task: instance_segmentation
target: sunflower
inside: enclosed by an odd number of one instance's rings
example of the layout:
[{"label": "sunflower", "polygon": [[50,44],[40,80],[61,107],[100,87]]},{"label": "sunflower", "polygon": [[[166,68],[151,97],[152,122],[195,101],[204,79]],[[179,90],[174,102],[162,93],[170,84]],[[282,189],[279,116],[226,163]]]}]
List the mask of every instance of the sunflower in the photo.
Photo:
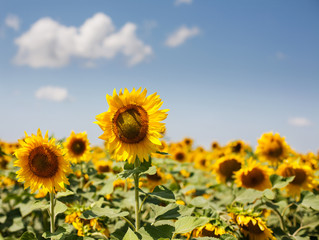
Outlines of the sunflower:
[{"label": "sunflower", "polygon": [[160,98],[156,93],[146,97],[147,91],[145,88],[141,93],[141,88],[137,90],[133,89],[130,93],[125,87],[124,94],[121,89],[118,96],[115,89],[113,92],[113,96],[108,95],[106,96],[109,107],[108,111],[97,115],[97,123],[104,132],[99,138],[103,139],[107,141],[107,147],[114,158],[120,161],[128,160],[129,163],[134,163],[137,157],[141,162],[149,160],[149,156],[152,152],[156,152],[161,145],[161,141],[158,139],[162,137],[161,132],[165,123],[160,122],[167,117],[167,110],[159,110],[159,109],[163,103]]},{"label": "sunflower", "polygon": [[196,155],[194,158],[194,167],[198,169],[205,170],[209,170],[211,167],[211,160],[210,155],[206,152],[201,152],[197,154]]},{"label": "sunflower", "polygon": [[222,234],[231,233],[227,231],[221,226],[215,225],[211,223],[208,223],[203,226],[196,228],[193,232],[193,237],[210,237],[219,238]]},{"label": "sunflower", "polygon": [[173,159],[179,162],[187,162],[188,160],[188,154],[185,150],[184,148],[176,148],[170,153],[172,157],[172,159]]},{"label": "sunflower", "polygon": [[268,228],[265,222],[259,217],[244,215],[239,214],[239,215],[231,213],[232,220],[239,226],[241,232],[250,240],[263,240],[276,239],[272,234],[272,230]]},{"label": "sunflower", "polygon": [[216,178],[217,182],[221,183],[225,183],[228,181],[232,180],[236,171],[240,170],[241,166],[242,166],[243,160],[239,155],[232,154],[230,155],[224,156],[220,158],[216,161],[214,165],[213,170],[216,174]]},{"label": "sunflower", "polygon": [[38,190],[43,189],[52,192],[65,190],[65,184],[69,184],[66,174],[71,173],[69,162],[64,159],[61,148],[55,144],[55,139],[53,138],[49,139],[47,131],[43,139],[40,129],[39,128],[36,135],[28,136],[27,133],[24,141],[20,140],[19,139],[20,147],[15,153],[17,159],[13,164],[21,168],[16,172],[17,174],[18,182],[25,182],[24,187],[26,188],[30,187],[32,193]]},{"label": "sunflower", "polygon": [[166,182],[167,178],[165,174],[161,168],[157,168],[156,171],[156,173],[152,175],[148,174],[146,174],[146,177],[147,181],[145,185],[152,191],[155,187]]},{"label": "sunflower", "polygon": [[110,160],[107,161],[103,160],[98,160],[100,161],[96,161],[94,164],[98,173],[112,172],[112,168],[113,162]]},{"label": "sunflower", "polygon": [[186,148],[190,150],[191,150],[191,149],[193,145],[193,139],[189,138],[184,138],[182,142],[183,146],[184,144]]},{"label": "sunflower", "polygon": [[72,130],[71,134],[66,140],[64,144],[64,148],[67,149],[66,156],[66,158],[74,164],[79,163],[82,161],[86,161],[90,160],[90,145],[87,136],[86,132],[84,132],[76,134]]},{"label": "sunflower", "polygon": [[318,167],[319,160],[317,156],[312,152],[310,152],[306,154],[299,154],[300,159],[300,163],[303,164],[309,165],[313,170],[317,170],[319,166]]},{"label": "sunflower", "polygon": [[285,138],[280,136],[279,133],[274,133],[270,132],[268,133],[264,133],[258,141],[258,145],[256,149],[256,154],[259,156],[260,160],[267,161],[268,161],[273,165],[278,166],[278,163],[282,162],[285,158],[287,158],[289,153],[291,150],[289,146],[285,141]]},{"label": "sunflower", "polygon": [[251,147],[243,141],[241,140],[236,140],[236,141],[229,142],[225,148],[225,153],[228,154],[237,154],[244,155],[247,153],[245,152],[251,151]]},{"label": "sunflower", "polygon": [[277,171],[278,175],[285,177],[295,176],[295,177],[292,182],[289,183],[285,188],[289,196],[298,197],[299,197],[301,190],[312,190],[314,187],[313,182],[314,184],[314,175],[313,171],[310,166],[306,165],[302,165],[292,161],[289,162],[289,158],[288,161],[284,163],[279,167]]},{"label": "sunflower", "polygon": [[269,177],[272,172],[272,170],[266,166],[262,166],[261,164],[256,162],[254,159],[250,158],[248,162],[247,166],[243,167],[238,171],[235,174],[235,182],[239,188],[240,187],[251,188],[262,191],[272,186]]}]

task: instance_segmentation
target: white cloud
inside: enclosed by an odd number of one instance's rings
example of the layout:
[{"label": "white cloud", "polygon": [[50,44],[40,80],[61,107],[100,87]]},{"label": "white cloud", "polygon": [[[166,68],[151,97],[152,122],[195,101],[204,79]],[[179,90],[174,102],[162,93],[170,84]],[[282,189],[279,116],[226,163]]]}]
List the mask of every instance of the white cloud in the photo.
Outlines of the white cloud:
[{"label": "white cloud", "polygon": [[68,98],[68,90],[65,88],[49,86],[45,86],[38,89],[35,93],[35,97],[39,99],[43,99],[57,102],[61,102],[67,100]]},{"label": "white cloud", "polygon": [[279,52],[276,53],[276,57],[278,60],[282,60],[286,58],[286,55],[283,53],[279,51]]},{"label": "white cloud", "polygon": [[175,5],[187,4],[191,4],[192,2],[192,0],[175,0]]},{"label": "white cloud", "polygon": [[169,36],[166,41],[165,44],[170,47],[176,47],[184,43],[187,39],[195,36],[199,34],[200,32],[199,28],[195,27],[191,28],[187,28],[186,26],[182,26]]},{"label": "white cloud", "polygon": [[5,20],[5,22],[6,26],[7,26],[15,30],[16,31],[18,31],[20,27],[20,20],[18,16],[10,14],[10,16],[9,14]]},{"label": "white cloud", "polygon": [[288,119],[289,126],[290,125],[299,127],[303,127],[308,126],[312,124],[311,121],[306,118],[302,117],[295,117]]},{"label": "white cloud", "polygon": [[62,67],[68,65],[72,57],[76,57],[91,60],[102,58],[111,59],[122,53],[126,58],[128,65],[134,65],[143,61],[152,54],[152,48],[141,41],[136,35],[137,26],[133,23],[128,22],[120,29],[116,32],[114,26],[110,17],[102,13],[96,13],[93,17],[86,20],[81,27],[67,26],[63,25],[56,21],[50,18],[43,18],[34,23],[28,31],[14,41],[19,47],[17,54],[14,59],[14,63],[20,65],[27,65],[35,68],[44,67]]}]

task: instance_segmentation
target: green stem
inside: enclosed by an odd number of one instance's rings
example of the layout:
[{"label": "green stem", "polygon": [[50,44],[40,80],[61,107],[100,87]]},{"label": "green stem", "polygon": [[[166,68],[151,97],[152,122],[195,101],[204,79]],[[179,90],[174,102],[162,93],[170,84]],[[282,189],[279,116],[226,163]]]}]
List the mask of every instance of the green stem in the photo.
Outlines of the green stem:
[{"label": "green stem", "polygon": [[[134,181],[135,189],[134,187],[135,193],[135,226],[136,224],[135,228],[137,232],[138,231],[140,227],[140,220],[139,203],[139,190],[138,192],[139,186],[139,173],[136,173],[132,176],[134,177]],[[139,165],[138,159],[136,159],[134,164],[136,169]]]},{"label": "green stem", "polygon": [[148,195],[145,195],[145,196],[139,208],[139,214],[141,212],[142,208],[143,205],[145,201],[148,197]]},{"label": "green stem", "polygon": [[131,223],[131,221],[124,217],[120,217],[127,222],[132,228],[135,232],[136,230],[135,226]]},{"label": "green stem", "polygon": [[[50,227],[51,233],[54,233],[55,231],[55,220],[54,205],[55,207],[54,199],[55,195],[54,192],[50,192]],[[52,237],[51,239],[53,239]]]},{"label": "green stem", "polygon": [[[84,180],[83,165],[83,161],[81,161],[80,163],[81,177],[80,184],[80,188],[83,192],[84,186],[84,182],[85,178]],[[81,193],[80,201],[80,205],[84,204],[83,203],[83,196]]]},{"label": "green stem", "polygon": [[279,217],[280,223],[280,225],[283,231],[285,232],[286,228],[285,230],[285,226],[283,218],[280,213],[277,209],[271,208],[271,210],[275,213],[277,213],[275,214]]}]

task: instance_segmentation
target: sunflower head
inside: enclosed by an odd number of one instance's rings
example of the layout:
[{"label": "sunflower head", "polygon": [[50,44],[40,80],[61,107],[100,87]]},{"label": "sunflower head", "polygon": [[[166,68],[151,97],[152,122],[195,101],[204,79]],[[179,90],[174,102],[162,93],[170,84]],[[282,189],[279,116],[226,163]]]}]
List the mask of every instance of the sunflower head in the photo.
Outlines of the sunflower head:
[{"label": "sunflower head", "polygon": [[183,148],[178,148],[174,149],[171,153],[173,159],[179,162],[187,162],[188,160],[188,155],[187,151]]},{"label": "sunflower head", "polygon": [[69,183],[66,175],[71,172],[69,162],[64,159],[61,148],[55,144],[55,138],[48,139],[48,131],[43,139],[40,129],[39,129],[36,135],[28,136],[27,133],[24,141],[20,140],[19,139],[20,147],[15,153],[17,159],[13,164],[21,168],[17,172],[17,177],[19,182],[25,182],[24,186],[26,188],[30,187],[32,193],[39,189],[45,190],[49,192],[61,191],[65,189],[64,185]]},{"label": "sunflower head", "polygon": [[272,234],[272,230],[268,228],[266,224],[260,217],[256,217],[245,215],[233,215],[233,221],[239,226],[240,230],[244,235],[250,239],[256,240],[259,239],[263,240],[276,239]]},{"label": "sunflower head", "polygon": [[241,167],[243,163],[243,158],[239,155],[235,154],[231,154],[222,157],[217,160],[214,165],[213,170],[216,174],[216,180],[220,183],[225,183],[225,182],[233,180],[234,174],[236,171],[240,170]]},{"label": "sunflower head", "polygon": [[195,153],[194,160],[194,164],[195,168],[201,169],[203,170],[207,170],[212,168],[211,162],[211,158],[209,153],[207,152],[197,152],[199,153]]},{"label": "sunflower head", "polygon": [[293,181],[288,184],[285,188],[289,196],[298,197],[299,197],[301,190],[312,190],[314,187],[314,175],[313,171],[310,166],[304,164],[300,164],[295,161],[287,159],[289,160],[285,162],[280,165],[277,171],[278,175],[285,177],[289,177],[294,176],[294,177]]},{"label": "sunflower head", "polygon": [[271,188],[270,175],[272,174],[272,170],[266,166],[261,165],[261,164],[256,162],[254,159],[250,158],[248,162],[247,166],[243,166],[240,170],[235,173],[235,182],[239,188],[240,187],[251,188],[262,191],[268,188]]},{"label": "sunflower head", "polygon": [[73,163],[78,163],[82,161],[89,161],[90,159],[90,145],[87,136],[86,132],[79,133],[75,134],[72,130],[71,134],[66,140],[64,144],[64,148],[68,151],[65,152],[67,153],[66,157]]},{"label": "sunflower head", "polygon": [[245,155],[247,151],[251,151],[251,147],[243,141],[241,140],[236,140],[236,141],[229,142],[225,148],[225,154],[234,154]]},{"label": "sunflower head", "polygon": [[289,146],[285,141],[285,138],[280,136],[278,133],[272,134],[274,133],[270,132],[268,133],[264,133],[258,141],[258,145],[256,149],[256,153],[259,157],[261,160],[268,161],[273,165],[279,165],[277,164],[283,161],[283,159],[287,158],[289,153],[291,150]]},{"label": "sunflower head", "polygon": [[159,110],[159,109],[163,103],[156,93],[146,97],[147,91],[145,88],[141,93],[141,88],[136,91],[133,87],[132,93],[125,89],[123,94],[121,89],[118,95],[114,88],[113,96],[106,96],[109,107],[108,111],[98,115],[96,118],[98,124],[104,132],[100,137],[108,142],[106,146],[115,159],[122,161],[128,160],[129,163],[134,163],[137,157],[141,162],[148,161],[150,153],[156,152],[161,145],[159,138],[163,137],[161,133],[165,124],[160,122],[166,118],[168,110]]}]

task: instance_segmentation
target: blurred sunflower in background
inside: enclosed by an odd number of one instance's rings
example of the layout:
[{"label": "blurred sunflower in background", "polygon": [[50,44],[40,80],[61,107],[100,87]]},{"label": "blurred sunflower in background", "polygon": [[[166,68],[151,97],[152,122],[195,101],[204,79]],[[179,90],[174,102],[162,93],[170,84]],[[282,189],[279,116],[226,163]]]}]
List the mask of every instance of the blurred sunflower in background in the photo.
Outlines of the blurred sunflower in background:
[{"label": "blurred sunflower in background", "polygon": [[213,171],[216,175],[216,179],[218,183],[225,183],[234,179],[234,173],[239,170],[240,170],[243,162],[243,158],[239,155],[233,154],[229,154],[231,155],[224,156],[220,158],[215,162],[213,167]]},{"label": "blurred sunflower in background", "polygon": [[272,186],[269,178],[272,173],[272,169],[271,169],[256,162],[254,159],[250,158],[247,162],[247,165],[242,167],[240,170],[235,173],[235,183],[236,183],[238,187],[251,188],[262,191],[268,188],[271,188]]},{"label": "blurred sunflower in background", "polygon": [[49,139],[47,131],[43,139],[40,129],[38,129],[37,135],[28,136],[27,134],[25,140],[19,140],[20,148],[15,153],[17,159],[13,164],[21,168],[16,172],[17,174],[18,182],[25,182],[24,187],[25,189],[30,187],[32,193],[39,189],[43,189],[49,192],[61,191],[65,190],[65,184],[69,184],[69,182],[66,175],[71,172],[70,165],[68,161],[63,157],[63,153],[60,147],[55,144],[55,139],[53,138]]},{"label": "blurred sunflower in background", "polygon": [[293,181],[288,184],[285,188],[289,196],[298,197],[299,197],[301,190],[312,190],[314,187],[314,175],[313,171],[310,166],[304,164],[302,165],[290,159],[280,165],[277,171],[277,174],[284,177],[289,177],[294,176],[294,177]]},{"label": "blurred sunflower in background", "polygon": [[163,137],[161,133],[165,124],[160,122],[167,118],[167,109],[163,110],[159,110],[163,103],[157,93],[155,93],[146,97],[147,91],[145,88],[142,92],[139,88],[137,91],[133,88],[132,92],[130,92],[125,88],[123,94],[121,89],[118,95],[114,88],[113,96],[107,95],[106,98],[109,105],[109,110],[96,116],[97,122],[96,122],[104,132],[104,133],[99,137],[107,142],[107,148],[114,158],[120,161],[124,161],[126,160],[130,163],[134,163],[137,157],[138,157],[141,162],[149,160],[149,156],[152,152],[156,152],[162,144],[159,138]]},{"label": "blurred sunflower in background", "polygon": [[66,150],[66,158],[74,164],[79,163],[82,161],[89,161],[90,159],[90,145],[87,137],[87,133],[85,132],[75,134],[75,133],[76,132],[72,131],[70,136],[68,137],[63,145]]},{"label": "blurred sunflower in background", "polygon": [[281,137],[278,132],[274,134],[271,132],[267,133],[264,133],[258,141],[258,144],[256,149],[256,153],[258,156],[260,160],[269,162],[274,166],[278,166],[280,162],[281,162],[286,158],[288,157],[289,153],[291,150],[289,146],[286,142],[284,137]]}]

